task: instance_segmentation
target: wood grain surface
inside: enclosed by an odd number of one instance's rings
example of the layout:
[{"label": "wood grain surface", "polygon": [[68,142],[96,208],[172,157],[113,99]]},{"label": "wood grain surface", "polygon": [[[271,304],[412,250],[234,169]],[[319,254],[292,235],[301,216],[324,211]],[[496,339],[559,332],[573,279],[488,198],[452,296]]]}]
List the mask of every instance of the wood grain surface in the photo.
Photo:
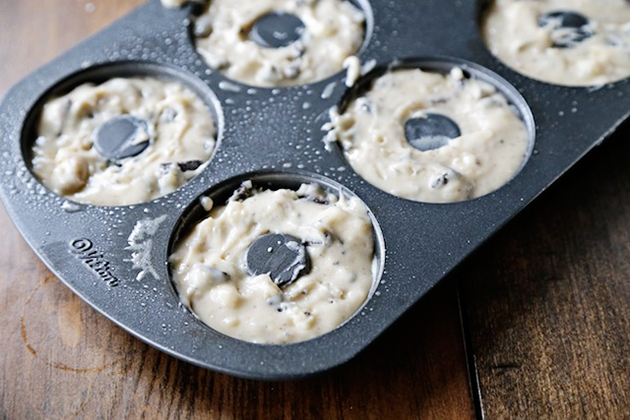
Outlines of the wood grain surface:
[{"label": "wood grain surface", "polygon": [[[125,333],[76,297],[40,263],[13,227],[4,210],[0,209],[0,335],[3,347],[0,357],[0,419],[130,418],[199,419],[340,419],[473,418],[474,414],[461,329],[455,281],[444,282],[373,345],[348,364],[318,377],[295,382],[261,382],[234,378],[195,367],[161,353]],[[0,95],[27,74],[143,2],[138,0],[0,0]]]},{"label": "wood grain surface", "polygon": [[458,270],[473,365],[477,370],[480,399],[487,419],[513,418],[536,419],[555,418],[630,419],[630,196],[630,124],[626,124],[611,138],[589,155],[488,243]]}]

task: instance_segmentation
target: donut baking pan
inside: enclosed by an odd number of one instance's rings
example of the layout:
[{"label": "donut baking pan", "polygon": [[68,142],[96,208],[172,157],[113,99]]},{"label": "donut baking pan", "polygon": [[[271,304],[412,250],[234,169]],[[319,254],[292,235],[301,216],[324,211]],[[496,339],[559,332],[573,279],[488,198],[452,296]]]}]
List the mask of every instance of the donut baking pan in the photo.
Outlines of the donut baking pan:
[{"label": "donut baking pan", "polygon": [[[593,147],[600,143],[627,117],[630,106],[630,85],[626,80],[596,88],[560,87],[524,77],[504,66],[488,52],[477,28],[482,3],[473,1],[411,0],[357,0],[366,15],[366,40],[358,55],[366,72],[352,88],[345,87],[346,72],[307,85],[272,89],[248,86],[226,79],[220,72],[210,69],[196,52],[190,34],[192,6],[172,10],[153,0],[26,78],[7,93],[0,105],[0,151],[1,197],[10,216],[33,250],[69,288],[100,312],[137,337],[171,355],[200,366],[238,376],[263,379],[291,379],[323,371],[347,361],[361,351],[459,263]],[[268,188],[294,188],[304,182],[315,182],[328,189],[359,197],[369,210],[375,233],[375,280],[368,300],[355,315],[330,333],[295,344],[261,345],[230,338],[201,323],[179,300],[169,274],[168,257],[181,229],[199,217],[201,195],[223,200],[246,179]],[[428,204],[394,197],[365,182],[348,164],[339,146],[326,147],[321,127],[329,121],[328,109],[336,105],[342,106],[374,77],[393,67],[416,67],[441,73],[458,66],[467,74],[488,82],[509,98],[526,125],[531,140],[527,159],[516,176],[499,190],[472,200],[448,204]],[[214,114],[219,137],[206,170],[169,195],[136,205],[103,207],[72,202],[45,188],[32,173],[31,157],[36,122],[45,100],[87,81],[97,82],[116,76],[141,76],[179,81],[203,98]]]}]

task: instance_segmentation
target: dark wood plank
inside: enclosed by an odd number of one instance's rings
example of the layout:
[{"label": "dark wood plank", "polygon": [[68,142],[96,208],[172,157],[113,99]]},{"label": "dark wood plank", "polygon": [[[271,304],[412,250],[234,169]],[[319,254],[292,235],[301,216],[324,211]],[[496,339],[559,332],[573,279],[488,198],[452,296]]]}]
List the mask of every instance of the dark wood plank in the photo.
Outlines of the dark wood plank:
[{"label": "dark wood plank", "polygon": [[[4,210],[0,208],[0,335],[4,347],[0,359],[0,418],[19,419],[48,418],[52,419],[71,418],[202,418],[207,419],[262,418],[295,419],[472,418],[473,414],[454,282],[445,282],[373,345],[348,364],[318,377],[295,382],[260,382],[234,378],[195,367],[163,354],[135,339],[115,326],[76,297],[40,263],[13,227]],[[0,9],[0,95],[22,77],[142,2],[138,0],[18,0],[1,0]]]},{"label": "dark wood plank", "polygon": [[581,162],[462,267],[459,274],[472,352],[478,370],[480,390],[485,414],[488,419],[517,418],[535,419],[550,418],[630,418],[630,172],[628,168],[630,126],[626,126]]}]

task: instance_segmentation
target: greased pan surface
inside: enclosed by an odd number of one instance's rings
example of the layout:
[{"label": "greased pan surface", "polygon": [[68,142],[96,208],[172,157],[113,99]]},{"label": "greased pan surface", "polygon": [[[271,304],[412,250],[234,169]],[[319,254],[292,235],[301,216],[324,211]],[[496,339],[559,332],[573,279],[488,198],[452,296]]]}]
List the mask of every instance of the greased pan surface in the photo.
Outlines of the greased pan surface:
[{"label": "greased pan surface", "polygon": [[[367,40],[359,56],[363,63],[376,60],[375,74],[393,64],[441,70],[457,65],[476,76],[494,84],[510,98],[523,115],[533,138],[532,151],[520,173],[509,183],[493,193],[471,201],[449,204],[426,204],[396,198],[373,187],[354,173],[338,148],[326,151],[321,126],[328,121],[327,110],[350,94],[344,84],[345,73],[307,86],[273,89],[253,88],[228,80],[205,65],[195,51],[188,32],[189,9],[167,10],[154,0],[18,83],[4,98],[0,107],[0,166],[2,199],[12,219],[31,247],[59,278],[93,307],[136,336],[170,354],[198,365],[239,376],[266,379],[286,379],[313,374],[343,363],[363,349],[464,258],[626,118],[630,107],[628,80],[595,89],[559,87],[532,80],[503,67],[486,49],[476,29],[479,4],[436,1],[360,2],[368,17]],[[332,332],[309,341],[287,345],[256,345],[227,337],[200,323],[186,308],[182,307],[171,283],[166,262],[170,246],[182,221],[194,216],[200,194],[218,194],[250,178],[260,185],[289,186],[312,179],[334,189],[341,187],[360,198],[371,211],[376,232],[378,278],[373,293],[359,313]],[[217,146],[206,171],[173,193],[148,203],[122,207],[101,207],[72,203],[44,188],[32,175],[29,166],[33,122],[39,106],[48,95],[87,80],[95,81],[114,76],[141,74],[179,80],[201,95],[214,111],[219,132]],[[134,265],[134,253],[146,256],[142,263]],[[136,227],[147,234],[129,238]]]}]

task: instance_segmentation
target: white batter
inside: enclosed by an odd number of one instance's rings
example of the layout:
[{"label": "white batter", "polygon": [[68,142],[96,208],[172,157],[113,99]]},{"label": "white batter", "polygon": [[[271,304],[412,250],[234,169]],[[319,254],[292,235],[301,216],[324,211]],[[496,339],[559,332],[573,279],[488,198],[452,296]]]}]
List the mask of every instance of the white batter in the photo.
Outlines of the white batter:
[{"label": "white batter", "polygon": [[[229,78],[250,85],[267,87],[299,85],[324,79],[342,70],[344,60],[358,51],[363,42],[365,17],[363,12],[345,0],[212,0],[207,11],[198,18],[195,24],[196,43],[197,49],[210,67],[219,69]],[[287,46],[278,48],[265,48],[249,39],[249,31],[257,19],[271,12],[288,13],[297,16],[305,26],[304,32],[298,40]]]},{"label": "white batter", "polygon": [[171,8],[177,8],[181,7],[185,4],[190,2],[191,3],[206,3],[207,0],[161,0],[161,2],[164,7]]},{"label": "white batter", "polygon": [[[73,201],[98,205],[128,205],[147,201],[172,192],[204,169],[214,147],[216,131],[212,115],[202,100],[190,90],[176,83],[149,78],[115,78],[97,86],[90,84],[81,85],[66,95],[53,99],[44,105],[38,128],[38,136],[34,148],[33,168],[36,174],[48,188]],[[137,156],[124,159],[118,162],[110,162],[98,153],[93,145],[94,133],[103,123],[122,115],[130,115],[146,121],[148,129],[141,140],[150,139],[149,146]],[[198,167],[190,170],[195,164],[186,166],[182,164],[196,160]]]},{"label": "white batter", "polygon": [[[392,71],[375,80],[369,91],[349,104],[344,113],[340,115],[333,109],[330,123],[323,127],[329,131],[325,141],[339,141],[349,162],[356,172],[373,185],[393,195],[417,201],[438,203],[455,202],[482,196],[495,190],[510,180],[523,164],[529,145],[528,133],[523,122],[504,96],[489,84],[478,80],[465,78],[461,69],[455,68],[447,76],[418,69]],[[426,117],[428,113],[445,115],[459,126],[462,135],[451,140],[444,146],[433,150],[421,151],[411,146],[406,139],[404,125],[409,118]]]},{"label": "white batter", "polygon": [[[536,79],[560,85],[575,86],[594,86],[616,81],[630,76],[630,3],[624,0],[495,0],[489,9],[482,26],[483,35],[492,53],[514,70]],[[539,26],[539,17],[555,11],[571,11],[580,13],[591,21],[584,30],[592,34],[589,38],[574,43],[568,48],[557,48],[552,45],[560,38],[572,35],[566,31],[552,31],[552,25]]]},{"label": "white batter", "polygon": [[[305,184],[298,190],[253,190],[250,197],[242,199],[242,194],[235,194],[226,205],[212,209],[208,217],[196,225],[188,235],[180,240],[170,258],[174,282],[182,300],[207,325],[227,335],[251,342],[276,344],[303,341],[333,330],[356,312],[367,298],[373,282],[372,266],[374,250],[372,225],[365,206],[357,199],[325,193],[318,186]],[[245,265],[245,253],[255,239],[270,232],[292,235],[303,242],[310,257],[311,269],[291,284],[281,289],[273,282],[268,274],[248,276]],[[209,210],[212,203],[207,198],[201,202]],[[251,187],[251,183],[244,183],[244,187]]]}]

